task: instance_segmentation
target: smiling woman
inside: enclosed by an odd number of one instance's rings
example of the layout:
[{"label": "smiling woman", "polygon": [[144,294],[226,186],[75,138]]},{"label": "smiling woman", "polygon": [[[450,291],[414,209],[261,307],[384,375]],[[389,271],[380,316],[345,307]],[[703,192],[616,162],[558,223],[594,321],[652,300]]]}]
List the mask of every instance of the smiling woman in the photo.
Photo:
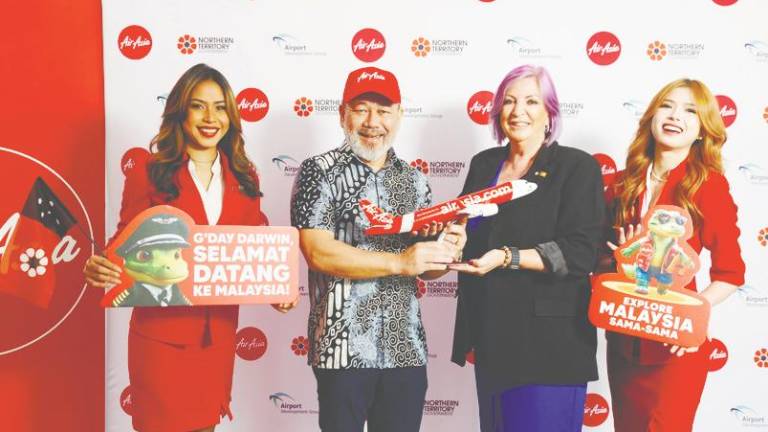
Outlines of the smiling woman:
[{"label": "smiling woman", "polygon": [[[178,250],[167,248],[152,250],[142,246],[133,251],[126,263],[126,272],[136,280],[132,290],[156,307],[138,307],[134,309],[129,331],[128,368],[132,395],[133,427],[140,432],[161,430],[212,431],[222,415],[231,415],[229,409],[238,316],[238,306],[173,306],[186,303],[173,294],[173,280],[164,277],[162,284],[157,281],[162,272],[153,267],[162,261],[163,268],[171,268],[172,263],[180,264]],[[231,87],[220,72],[204,64],[198,64],[186,71],[175,84],[167,99],[160,129],[150,144],[152,152],[148,161],[127,172],[119,223],[113,241],[134,217],[147,208],[163,204],[174,206],[188,213],[198,225],[265,225],[268,221],[260,209],[260,192],[254,166],[245,155],[239,114]],[[92,286],[102,287],[119,282],[121,268],[96,254],[89,259],[85,269],[86,278]],[[151,274],[151,279],[141,278],[138,274]]]}]

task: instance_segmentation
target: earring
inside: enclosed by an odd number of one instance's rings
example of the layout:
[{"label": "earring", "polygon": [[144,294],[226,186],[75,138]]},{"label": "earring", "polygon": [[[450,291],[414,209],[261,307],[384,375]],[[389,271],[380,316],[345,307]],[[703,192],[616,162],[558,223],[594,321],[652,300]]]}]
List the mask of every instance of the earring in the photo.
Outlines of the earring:
[{"label": "earring", "polygon": [[550,128],[548,124],[546,124],[544,129],[545,131],[545,135],[548,135],[550,131]]}]

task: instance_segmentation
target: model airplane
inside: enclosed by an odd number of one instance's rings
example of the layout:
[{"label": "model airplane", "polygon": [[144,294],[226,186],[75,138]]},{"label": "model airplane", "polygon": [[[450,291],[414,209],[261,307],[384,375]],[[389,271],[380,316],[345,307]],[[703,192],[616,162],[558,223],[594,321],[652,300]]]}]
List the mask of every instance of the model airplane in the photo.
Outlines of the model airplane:
[{"label": "model airplane", "polygon": [[364,199],[359,201],[360,206],[368,220],[371,226],[365,230],[365,235],[375,235],[404,233],[416,230],[432,223],[446,223],[457,219],[463,216],[473,217],[480,216],[488,217],[494,215],[498,212],[498,205],[514,199],[525,196],[536,190],[537,184],[523,180],[514,180],[472,193],[414,212],[399,216],[395,216],[374,205],[368,200]]}]

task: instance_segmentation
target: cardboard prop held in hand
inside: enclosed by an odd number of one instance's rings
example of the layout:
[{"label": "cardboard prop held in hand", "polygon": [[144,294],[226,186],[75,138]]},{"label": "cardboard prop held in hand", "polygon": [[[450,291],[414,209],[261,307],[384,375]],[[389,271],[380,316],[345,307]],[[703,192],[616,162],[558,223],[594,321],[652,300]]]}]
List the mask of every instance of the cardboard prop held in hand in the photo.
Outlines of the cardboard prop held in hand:
[{"label": "cardboard prop held in hand", "polygon": [[169,206],[156,206],[144,211],[135,217],[105,251],[107,258],[123,268],[120,284],[110,289],[102,300],[102,307],[175,306],[239,304],[290,303],[298,297],[298,231],[292,227],[195,225],[191,217],[179,209]]},{"label": "cardboard prop held in hand", "polygon": [[593,291],[589,309],[589,320],[596,326],[606,330],[685,347],[697,347],[706,340],[711,306],[707,300],[695,292],[684,288],[698,271],[700,265],[698,256],[687,242],[693,231],[690,215],[680,207],[663,205],[654,207],[648,211],[642,222],[643,230],[614,251],[618,273],[602,274],[592,280]]}]

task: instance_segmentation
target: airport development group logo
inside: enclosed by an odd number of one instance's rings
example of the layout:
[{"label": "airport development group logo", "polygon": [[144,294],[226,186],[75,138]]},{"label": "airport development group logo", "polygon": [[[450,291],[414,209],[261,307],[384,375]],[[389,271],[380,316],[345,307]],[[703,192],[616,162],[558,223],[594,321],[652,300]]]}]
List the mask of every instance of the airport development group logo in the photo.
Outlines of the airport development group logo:
[{"label": "airport development group logo", "polygon": [[737,292],[747,306],[753,307],[755,306],[760,307],[764,307],[768,306],[768,294],[765,289],[763,289],[750,285],[743,285],[737,289]]},{"label": "airport development group logo", "polygon": [[603,66],[609,65],[615,62],[619,57],[621,53],[621,45],[619,40],[613,33],[602,31],[591,36],[587,43],[586,50],[589,59],[596,64]]},{"label": "airport development group logo", "polygon": [[726,127],[730,126],[735,122],[737,115],[737,107],[734,101],[730,97],[723,95],[716,95],[717,102],[720,108],[720,115],[724,122]]},{"label": "airport development group logo", "polygon": [[467,113],[471,120],[476,123],[482,125],[488,125],[490,117],[490,112],[492,108],[493,93],[489,91],[478,91],[470,97],[467,103]]},{"label": "airport development group logo", "polygon": [[122,30],[118,37],[118,47],[121,53],[126,57],[133,60],[138,60],[148,55],[152,47],[152,39],[150,33],[144,28],[138,25],[131,25]]},{"label": "airport development group logo", "polygon": [[310,116],[314,111],[314,104],[312,100],[308,98],[304,97],[299,97],[294,103],[294,111],[298,117],[304,118]]},{"label": "airport development group logo", "polygon": [[595,393],[587,393],[585,401],[583,425],[590,427],[595,427],[601,425],[607,420],[609,413],[609,407],[606,399],[599,394]]},{"label": "airport development group logo", "polygon": [[353,37],[351,43],[352,52],[358,59],[364,62],[373,62],[381,58],[384,54],[386,47],[386,42],[383,35],[378,30],[370,28],[366,28],[357,32]]},{"label": "airport development group logo", "polygon": [[273,406],[279,409],[282,414],[318,414],[317,410],[304,408],[303,404],[285,392],[277,392],[269,395],[269,401],[273,403]]},{"label": "airport development group logo", "polygon": [[744,44],[744,47],[747,52],[748,53],[753,56],[755,60],[763,62],[768,61],[768,43],[758,40],[753,40]]},{"label": "airport development group logo", "polygon": [[313,55],[314,56],[324,56],[328,53],[313,50],[304,42],[292,35],[284,33],[280,33],[272,37],[272,42],[282,51],[284,55],[299,56]]},{"label": "airport development group logo", "polygon": [[188,34],[184,34],[178,37],[176,44],[177,48],[182,55],[189,55],[196,52],[205,53],[225,53],[229,51],[231,47],[235,42],[234,38],[229,36],[217,36],[201,35],[195,36]]},{"label": "airport development group logo", "polygon": [[265,93],[256,88],[246,88],[237,94],[236,101],[242,120],[249,122],[256,122],[262,119],[267,115],[269,108],[269,102]]},{"label": "airport development group logo", "polygon": [[272,158],[273,164],[286,176],[295,176],[298,172],[300,168],[300,163],[295,159],[290,156],[286,155],[279,155]]},{"label": "airport development group logo", "polygon": [[562,57],[558,54],[553,53],[548,49],[546,49],[530,40],[521,36],[514,36],[507,39],[506,43],[512,50],[515,55],[520,58],[531,59],[543,59],[547,58],[552,59],[558,59]]},{"label": "airport development group logo", "polygon": [[766,421],[766,417],[757,413],[756,411],[749,407],[744,405],[740,405],[730,409],[730,412],[743,427],[754,427],[763,428],[768,427],[768,421]]},{"label": "airport development group logo", "polygon": [[748,164],[740,165],[738,168],[739,170],[747,181],[753,184],[768,184],[768,173],[756,164],[750,163]]},{"label": "airport development group logo", "polygon": [[237,332],[236,337],[236,352],[239,357],[247,361],[255,361],[262,357],[266,353],[268,346],[267,336],[259,329],[254,327],[244,327]]}]

